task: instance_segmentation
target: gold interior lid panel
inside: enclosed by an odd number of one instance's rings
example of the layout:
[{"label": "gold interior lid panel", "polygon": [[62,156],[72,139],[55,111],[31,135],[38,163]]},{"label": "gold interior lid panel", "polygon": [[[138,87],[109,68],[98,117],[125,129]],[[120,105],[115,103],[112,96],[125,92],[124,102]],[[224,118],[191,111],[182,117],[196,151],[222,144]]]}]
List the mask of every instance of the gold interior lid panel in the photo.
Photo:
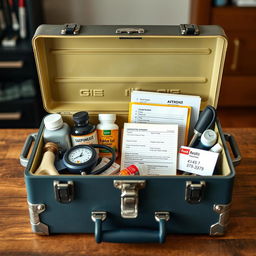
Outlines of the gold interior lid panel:
[{"label": "gold interior lid panel", "polygon": [[225,53],[226,49],[226,39],[222,36],[188,37],[166,36],[145,36],[141,39],[127,40],[112,36],[101,37],[93,36],[78,36],[74,37],[50,36],[35,36],[33,43],[43,100],[45,109],[49,112],[74,112],[80,110],[85,110],[91,112],[128,112],[128,104],[130,100],[130,94],[132,90],[141,90],[177,93],[202,96],[202,107],[208,104],[216,106],[218,98]]}]

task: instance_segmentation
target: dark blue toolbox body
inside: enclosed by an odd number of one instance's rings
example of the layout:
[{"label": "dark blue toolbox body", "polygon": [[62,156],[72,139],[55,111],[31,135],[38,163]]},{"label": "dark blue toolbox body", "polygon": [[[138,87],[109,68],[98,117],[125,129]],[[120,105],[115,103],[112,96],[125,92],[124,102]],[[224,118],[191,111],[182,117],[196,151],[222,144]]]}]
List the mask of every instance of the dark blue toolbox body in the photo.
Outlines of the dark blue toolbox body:
[{"label": "dark blue toolbox body", "polygon": [[[60,113],[65,121],[72,125],[71,117],[74,112],[83,110],[88,111],[94,123],[98,113],[116,113],[120,127],[127,121],[128,105],[131,90],[143,90],[198,95],[202,98],[202,110],[207,104],[217,106],[222,73],[227,45],[227,41],[223,30],[217,26],[193,26],[189,25],[173,26],[81,26],[69,24],[65,26],[43,25],[39,27],[33,39],[33,45],[44,105],[45,109],[50,113]],[[232,198],[232,190],[235,174],[234,165],[238,164],[241,157],[233,135],[224,134],[218,121],[215,128],[219,136],[219,143],[224,147],[218,172],[212,176],[175,175],[165,176],[122,176],[76,175],[42,176],[33,174],[39,163],[42,155],[44,126],[43,121],[37,134],[30,134],[21,153],[21,163],[26,166],[25,175],[30,220],[33,232],[45,235],[57,233],[95,233],[96,241],[125,242],[163,242],[167,233],[182,234],[198,234],[223,235],[227,227]],[[232,161],[226,142],[230,144],[234,157]],[[33,148],[29,158],[26,157],[33,143]]]}]

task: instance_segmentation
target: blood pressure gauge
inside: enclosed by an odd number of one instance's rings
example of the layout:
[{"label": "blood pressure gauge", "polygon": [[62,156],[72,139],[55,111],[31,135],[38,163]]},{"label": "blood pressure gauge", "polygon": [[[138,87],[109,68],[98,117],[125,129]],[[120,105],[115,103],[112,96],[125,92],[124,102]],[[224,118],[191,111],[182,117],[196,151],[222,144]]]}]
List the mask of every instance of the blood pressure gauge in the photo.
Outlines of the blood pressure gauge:
[{"label": "blood pressure gauge", "polygon": [[[63,167],[59,169],[68,169],[68,172],[74,174],[81,174],[81,172],[85,172],[87,174],[91,174],[93,175],[102,173],[104,171],[110,167],[114,162],[116,157],[115,155],[115,151],[111,148],[107,146],[103,145],[94,144],[90,145],[78,145],[73,147],[66,151],[63,157],[61,165],[57,165]],[[94,169],[98,162],[98,155],[95,149],[96,148],[101,148],[107,150],[112,154],[112,158],[111,159],[106,165],[94,172],[91,171]]]}]

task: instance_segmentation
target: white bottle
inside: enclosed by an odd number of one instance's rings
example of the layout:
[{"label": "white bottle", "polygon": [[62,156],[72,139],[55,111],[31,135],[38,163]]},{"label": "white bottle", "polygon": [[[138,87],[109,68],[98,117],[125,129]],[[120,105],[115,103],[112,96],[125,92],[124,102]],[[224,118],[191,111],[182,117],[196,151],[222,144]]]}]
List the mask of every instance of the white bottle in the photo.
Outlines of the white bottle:
[{"label": "white bottle", "polygon": [[60,114],[49,114],[51,115],[47,115],[44,119],[45,128],[43,136],[44,137],[44,141],[45,143],[50,142],[56,143],[58,146],[60,151],[65,151],[71,147],[70,136],[70,129],[68,125],[69,124],[64,123],[62,118]]},{"label": "white bottle", "polygon": [[[114,149],[116,153],[116,157],[118,156],[118,152],[119,134],[119,129],[118,125],[114,123],[116,119],[116,114],[99,114],[99,119],[100,123],[97,126],[98,142],[99,144],[108,146]],[[111,157],[112,155],[107,150],[101,149],[100,150],[100,156],[103,157]]]}]

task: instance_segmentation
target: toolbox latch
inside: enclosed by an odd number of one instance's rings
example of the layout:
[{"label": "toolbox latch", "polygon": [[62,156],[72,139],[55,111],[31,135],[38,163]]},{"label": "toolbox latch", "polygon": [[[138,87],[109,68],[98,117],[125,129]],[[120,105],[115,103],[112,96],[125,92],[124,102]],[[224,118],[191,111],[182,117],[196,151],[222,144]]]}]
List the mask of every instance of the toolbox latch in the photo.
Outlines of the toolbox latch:
[{"label": "toolbox latch", "polygon": [[80,25],[76,23],[67,23],[69,24],[64,24],[64,28],[61,30],[61,34],[64,35],[75,35],[79,34],[80,29]]},{"label": "toolbox latch", "polygon": [[121,190],[121,216],[124,218],[137,218],[138,214],[138,190],[145,187],[146,180],[114,180],[114,187],[115,187]]},{"label": "toolbox latch", "polygon": [[205,187],[205,183],[206,182],[202,181],[199,183],[192,183],[191,181],[187,181],[186,184],[185,200],[189,203],[194,204],[200,203],[203,197],[203,195]]},{"label": "toolbox latch", "polygon": [[198,35],[200,34],[199,27],[197,25],[193,24],[180,24],[180,28],[182,36],[183,35]]},{"label": "toolbox latch", "polygon": [[54,181],[54,184],[55,198],[58,202],[63,203],[70,203],[74,198],[74,185],[73,181],[64,182]]}]

